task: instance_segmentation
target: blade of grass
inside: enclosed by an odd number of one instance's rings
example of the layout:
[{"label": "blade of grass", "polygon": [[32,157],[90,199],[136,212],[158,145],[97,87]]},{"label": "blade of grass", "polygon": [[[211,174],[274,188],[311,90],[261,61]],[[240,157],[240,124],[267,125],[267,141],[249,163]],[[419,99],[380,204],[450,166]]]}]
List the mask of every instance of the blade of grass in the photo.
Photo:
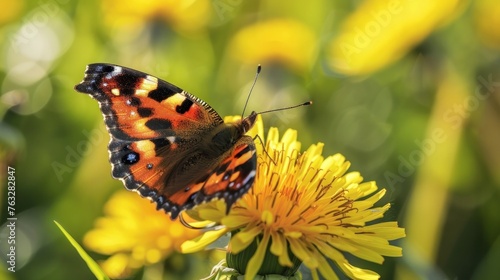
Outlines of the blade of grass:
[{"label": "blade of grass", "polygon": [[87,265],[92,272],[96,277],[99,280],[110,280],[110,278],[102,271],[100,267],[86,252],[70,234],[56,221],[54,221],[54,222],[62,232],[72,245],[77,251],[81,257],[87,264]]}]

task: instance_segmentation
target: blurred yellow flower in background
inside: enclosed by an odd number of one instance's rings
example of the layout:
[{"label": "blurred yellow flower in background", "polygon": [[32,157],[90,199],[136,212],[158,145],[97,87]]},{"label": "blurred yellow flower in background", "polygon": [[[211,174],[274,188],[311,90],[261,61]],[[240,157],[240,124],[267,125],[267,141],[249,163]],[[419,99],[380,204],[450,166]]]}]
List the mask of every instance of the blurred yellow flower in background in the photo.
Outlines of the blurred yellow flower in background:
[{"label": "blurred yellow flower in background", "polygon": [[500,3],[496,0],[479,0],[474,2],[475,9],[474,10],[474,19],[477,30],[480,37],[483,42],[487,45],[495,48],[500,49]]},{"label": "blurred yellow flower in background", "polygon": [[0,24],[3,24],[15,19],[22,11],[26,3],[22,0],[14,1],[4,0],[0,0],[0,4],[2,8],[0,11]]},{"label": "blurred yellow flower in background", "polygon": [[280,63],[294,70],[301,72],[309,69],[312,65],[316,57],[317,47],[317,39],[311,28],[297,20],[287,19],[272,19],[265,21],[258,22],[242,29],[237,33],[229,44],[229,50],[232,57],[236,60],[252,65],[270,63]]},{"label": "blurred yellow flower in background", "polygon": [[379,0],[366,0],[344,21],[339,33],[332,41],[329,46],[328,55],[329,64],[333,70],[346,75],[361,75],[373,72],[399,59],[436,29],[455,16],[462,1],[458,0],[451,0],[435,1],[431,0],[417,1],[405,1],[393,0],[389,1]]},{"label": "blurred yellow flower in background", "polygon": [[185,241],[193,238],[201,234],[199,231],[185,228],[178,220],[173,221],[162,211],[156,211],[156,205],[146,199],[142,199],[135,193],[124,190],[120,190],[113,195],[106,204],[104,210],[106,216],[97,219],[95,227],[86,234],[83,241],[85,246],[94,251],[111,257],[104,261],[101,265],[106,274],[112,278],[123,278],[142,266],[154,264],[162,261],[175,251],[179,251],[180,245]]},{"label": "blurred yellow flower in background", "polygon": [[204,27],[210,19],[211,13],[211,3],[207,0],[182,0],[178,1],[172,0],[152,0],[140,1],[126,0],[122,1],[114,0],[104,0],[102,4],[103,13],[105,17],[105,22],[111,26],[116,27],[124,27],[132,29],[141,29],[148,22],[156,20],[160,20],[165,22],[177,31],[194,31]]},{"label": "blurred yellow flower in background", "polygon": [[[398,239],[405,236],[404,229],[398,227],[397,222],[367,223],[382,218],[384,213],[390,208],[389,204],[379,207],[372,206],[385,195],[385,189],[379,190],[374,182],[362,183],[363,179],[358,172],[347,172],[350,164],[342,155],[338,154],[324,158],[322,155],[323,143],[310,146],[303,154],[295,130],[287,129],[280,141],[278,129],[270,128],[266,142],[266,153],[259,153],[256,180],[252,189],[235,204],[227,216],[225,203],[219,200],[198,206],[188,213],[195,219],[212,221],[222,226],[182,245],[183,252],[194,252],[204,248],[228,232],[233,233],[228,247],[227,262],[228,266],[236,269],[248,279],[253,279],[257,275],[284,273],[283,267],[291,267],[284,276],[292,276],[302,261],[311,271],[314,279],[319,279],[318,272],[327,279],[338,279],[327,259],[333,260],[346,275],[355,279],[378,279],[378,273],[351,265],[341,252],[347,252],[357,257],[380,264],[384,260],[383,256],[402,257],[402,249],[389,244],[390,240]],[[273,271],[272,256],[276,256],[277,269]]]}]

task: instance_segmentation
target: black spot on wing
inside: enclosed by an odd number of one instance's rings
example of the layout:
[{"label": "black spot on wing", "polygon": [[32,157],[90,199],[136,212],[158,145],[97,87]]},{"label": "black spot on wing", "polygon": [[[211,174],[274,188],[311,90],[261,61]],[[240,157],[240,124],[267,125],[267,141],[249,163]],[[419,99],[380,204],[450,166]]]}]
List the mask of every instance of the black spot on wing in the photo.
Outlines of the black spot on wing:
[{"label": "black spot on wing", "polygon": [[171,143],[170,142],[169,140],[160,138],[161,139],[155,139],[149,140],[154,143],[155,147],[155,151],[157,154],[162,150],[169,147]]},{"label": "black spot on wing", "polygon": [[140,107],[142,108],[137,108],[137,113],[138,111],[139,116],[145,118],[145,117],[149,117],[153,114],[153,110],[150,108],[144,108]]},{"label": "black spot on wing", "polygon": [[150,129],[156,131],[160,130],[164,130],[171,129],[172,127],[172,125],[170,121],[163,119],[154,118],[149,120],[144,124]]},{"label": "black spot on wing", "polygon": [[156,102],[161,102],[166,99],[172,96],[177,93],[169,89],[164,87],[160,87],[158,88],[153,90],[149,92],[148,97],[150,97],[152,99],[158,101]]},{"label": "black spot on wing", "polygon": [[103,64],[92,64],[88,66],[89,68],[88,72],[98,72],[107,73],[112,72],[115,70],[115,66],[111,65]]},{"label": "black spot on wing", "polygon": [[124,89],[120,89],[120,95],[130,96],[131,95],[135,94],[135,89],[133,88],[122,88]]},{"label": "black spot on wing", "polygon": [[135,97],[130,97],[132,98],[129,98],[126,102],[127,105],[137,107],[141,105],[141,102],[139,98]]},{"label": "black spot on wing", "polygon": [[[129,90],[135,91],[135,90],[139,85],[142,81],[142,77],[137,75],[135,75],[132,73],[124,73],[126,74],[121,74],[114,77],[113,79],[113,83],[120,86],[118,87],[123,91],[127,89],[127,90],[131,89]],[[128,92],[126,93],[133,94],[133,91],[132,93]]]},{"label": "black spot on wing", "polygon": [[228,165],[229,166],[231,162],[229,161],[226,162],[218,167],[215,173],[217,174],[215,175],[219,175],[223,173],[227,170]]},{"label": "black spot on wing", "polygon": [[176,106],[176,112],[180,114],[183,114],[187,112],[191,107],[193,105],[193,101],[189,100],[190,99],[185,99],[181,104]]}]

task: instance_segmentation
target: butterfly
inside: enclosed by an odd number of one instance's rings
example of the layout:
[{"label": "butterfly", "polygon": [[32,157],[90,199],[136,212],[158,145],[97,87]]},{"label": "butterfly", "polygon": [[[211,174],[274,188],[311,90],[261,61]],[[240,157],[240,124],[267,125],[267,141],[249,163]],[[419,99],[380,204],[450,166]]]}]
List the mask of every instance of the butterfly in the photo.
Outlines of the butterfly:
[{"label": "butterfly", "polygon": [[257,113],[253,112],[248,116],[236,122],[225,123],[218,113],[205,102],[176,86],[151,75],[132,69],[117,65],[97,63],[88,65],[82,82],[75,86],[76,91],[88,94],[98,101],[110,138],[108,148],[113,177],[122,181],[126,189],[134,191],[156,203],[158,210],[162,209],[169,214],[172,220],[176,219],[181,211],[190,209],[199,204],[217,198],[225,200],[227,213],[234,202],[250,189],[255,180],[257,160],[255,144],[252,137],[244,135],[255,124]]}]

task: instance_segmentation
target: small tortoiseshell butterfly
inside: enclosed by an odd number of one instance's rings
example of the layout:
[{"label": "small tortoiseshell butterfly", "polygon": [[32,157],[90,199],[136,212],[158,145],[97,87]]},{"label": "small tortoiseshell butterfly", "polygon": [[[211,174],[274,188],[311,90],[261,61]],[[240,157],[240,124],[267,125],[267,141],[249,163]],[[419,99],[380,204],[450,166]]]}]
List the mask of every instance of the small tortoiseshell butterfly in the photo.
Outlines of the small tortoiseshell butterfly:
[{"label": "small tortoiseshell butterfly", "polygon": [[180,212],[215,198],[224,198],[228,212],[233,203],[249,190],[255,179],[257,159],[255,146],[252,137],[244,135],[254,125],[257,114],[253,111],[248,117],[233,123],[225,123],[216,111],[205,102],[172,84],[136,70],[111,64],[89,64],[86,70],[84,80],[74,88],[79,92],[89,94],[98,101],[110,136],[109,151],[113,177],[121,180],[127,189],[137,191],[141,196],[149,198],[157,204],[157,209],[163,209],[170,214],[171,219],[176,219]]}]

